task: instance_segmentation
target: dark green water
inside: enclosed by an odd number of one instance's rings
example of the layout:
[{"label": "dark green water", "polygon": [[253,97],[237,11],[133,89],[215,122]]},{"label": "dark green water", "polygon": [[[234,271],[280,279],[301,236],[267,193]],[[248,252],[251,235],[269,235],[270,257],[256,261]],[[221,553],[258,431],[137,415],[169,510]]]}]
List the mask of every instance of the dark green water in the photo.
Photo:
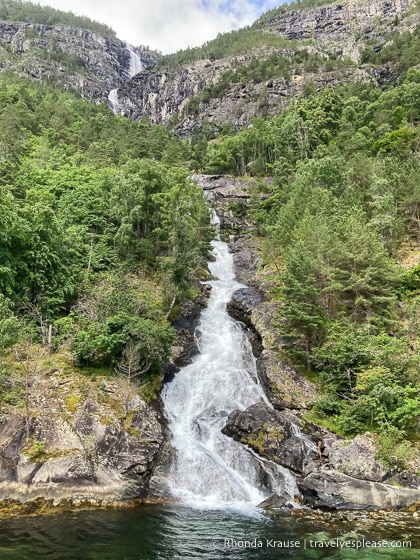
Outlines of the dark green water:
[{"label": "dark green water", "polygon": [[[323,521],[297,519],[287,515],[246,515],[237,512],[203,511],[179,507],[147,506],[130,510],[73,512],[48,516],[11,518],[0,521],[0,560],[134,560],[193,559],[216,560],[228,558],[233,560],[284,559],[315,559],[322,558],[376,560],[412,560],[420,558],[420,522],[408,515],[404,518],[393,516],[380,520],[367,518],[349,522],[330,520],[327,525]],[[355,542],[364,538],[382,543],[381,547],[348,548],[338,549],[339,542]],[[411,540],[411,548],[400,548],[401,544],[393,541]],[[384,539],[388,545],[386,549]]]}]

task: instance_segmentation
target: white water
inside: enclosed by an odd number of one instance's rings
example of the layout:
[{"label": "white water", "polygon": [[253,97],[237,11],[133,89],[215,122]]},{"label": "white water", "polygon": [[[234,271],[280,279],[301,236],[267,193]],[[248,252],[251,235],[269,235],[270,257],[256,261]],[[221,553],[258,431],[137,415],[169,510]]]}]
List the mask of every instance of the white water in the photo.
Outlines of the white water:
[{"label": "white water", "polygon": [[129,76],[132,77],[142,71],[144,67],[139,55],[131,45],[126,42],[126,44],[125,42],[126,48],[129,52],[130,56]]},{"label": "white water", "polygon": [[211,282],[212,289],[207,308],[203,311],[199,327],[200,335],[199,347],[201,352],[192,363],[177,373],[173,381],[167,384],[162,394],[165,412],[172,435],[171,443],[177,453],[167,477],[169,491],[178,500],[187,505],[215,508],[255,506],[268,496],[261,489],[261,473],[265,470],[271,492],[288,492],[292,498],[296,487],[293,476],[286,470],[271,463],[268,469],[263,468],[263,461],[241,444],[220,433],[230,412],[236,409],[242,410],[255,403],[263,401],[271,406],[259,383],[256,368],[256,363],[248,340],[240,325],[227,314],[226,306],[234,291],[243,286],[235,280],[232,257],[225,243],[216,240],[213,244],[216,261],[209,264],[210,271],[217,280]]},{"label": "white water", "polygon": [[[143,64],[138,54],[133,47],[129,43],[125,43],[126,48],[129,53],[130,57],[130,62],[128,72],[129,76],[133,77],[144,69]],[[118,87],[109,92],[108,99],[109,104],[113,112],[118,115],[123,114],[124,108],[119,99],[118,94]]]}]

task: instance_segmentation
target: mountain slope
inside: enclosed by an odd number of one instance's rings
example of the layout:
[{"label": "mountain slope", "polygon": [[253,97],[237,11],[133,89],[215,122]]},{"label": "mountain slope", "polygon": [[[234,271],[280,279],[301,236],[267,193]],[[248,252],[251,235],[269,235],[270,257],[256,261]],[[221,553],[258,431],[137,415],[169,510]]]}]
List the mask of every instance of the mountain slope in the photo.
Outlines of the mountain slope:
[{"label": "mountain slope", "polygon": [[108,27],[85,18],[28,3],[23,3],[4,0],[0,4],[0,69],[39,81],[47,82],[67,91],[77,92],[84,98],[95,103],[106,103],[110,91],[120,85],[132,75],[133,58],[138,58],[145,67],[156,60],[149,53],[141,52],[115,37],[115,33]]},{"label": "mountain slope", "polygon": [[346,82],[369,82],[379,84],[399,80],[398,57],[384,62],[379,55],[391,47],[401,36],[405,45],[417,40],[418,11],[414,0],[371,0],[367,2],[348,0],[316,8],[284,7],[269,12],[249,28],[221,35],[201,48],[193,49],[162,57],[155,68],[140,73],[119,88],[118,93],[124,114],[136,120],[146,113],[152,122],[171,124],[182,137],[191,137],[195,131],[207,125],[216,132],[228,123],[240,130],[255,116],[277,114],[295,98],[327,86],[335,87]]}]

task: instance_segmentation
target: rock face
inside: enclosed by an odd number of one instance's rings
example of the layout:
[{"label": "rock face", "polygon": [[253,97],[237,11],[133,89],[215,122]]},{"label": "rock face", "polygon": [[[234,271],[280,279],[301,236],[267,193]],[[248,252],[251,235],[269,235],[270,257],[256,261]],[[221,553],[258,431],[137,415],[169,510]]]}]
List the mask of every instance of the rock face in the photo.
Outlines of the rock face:
[{"label": "rock face", "polygon": [[[104,381],[98,385],[85,385],[79,393],[76,380],[38,376],[33,382],[30,391],[31,417],[28,422],[22,414],[10,413],[2,417],[0,424],[0,500],[10,499],[22,502],[33,501],[39,498],[59,503],[65,500],[81,500],[93,503],[123,502],[132,499],[144,500],[147,496],[149,479],[163,441],[162,429],[156,412],[151,408],[121,380]],[[88,388],[91,395],[83,397]]]},{"label": "rock face", "polygon": [[[356,509],[369,510],[406,507],[420,500],[420,487],[403,487],[381,482],[391,475],[375,458],[376,448],[366,437],[358,436],[351,442],[345,442],[333,435],[304,423],[292,412],[280,412],[270,408],[262,402],[242,411],[236,410],[230,414],[223,433],[246,445],[266,460],[279,464],[295,473],[299,494],[294,498],[311,507],[326,509]],[[268,509],[284,506],[284,497],[280,497],[265,502],[260,506]],[[319,458],[316,443],[321,438],[325,447],[322,463]],[[416,483],[412,476],[409,482]]]},{"label": "rock face", "polygon": [[[258,403],[243,411],[234,411],[230,414],[226,425],[222,430],[224,434],[249,446],[263,457],[270,460],[299,474],[310,471],[314,468],[314,462],[317,458],[317,447],[310,437],[304,436],[301,430],[302,422],[290,412],[280,412],[270,408],[263,403]],[[314,433],[312,437],[316,440]]]},{"label": "rock face", "polygon": [[350,442],[341,442],[337,441],[332,444],[329,451],[329,460],[334,469],[354,478],[377,482],[381,482],[390,477],[390,471],[386,468],[376,459],[377,449],[376,445],[366,437],[359,435]]},{"label": "rock face", "polygon": [[303,498],[303,503],[315,507],[326,509],[357,509],[368,510],[406,507],[420,500],[420,490],[416,490],[357,479],[332,470],[333,471],[315,472],[310,474],[302,480],[298,480],[298,486]]},{"label": "rock face", "polygon": [[[285,48],[261,47],[215,60],[203,59],[176,67],[160,64],[158,69],[149,69],[126,82],[118,91],[124,114],[136,120],[146,113],[153,123],[172,124],[176,132],[183,138],[189,138],[204,125],[210,129],[216,131],[229,122],[234,129],[243,129],[254,116],[279,114],[294,98],[302,95],[307,84],[318,90],[327,86],[335,87],[349,81],[377,83],[381,76],[392,76],[392,65],[380,69],[362,63],[361,54],[366,49],[380,50],[392,41],[391,32],[396,30],[402,32],[414,30],[419,20],[414,8],[415,0],[347,0],[316,8],[286,8],[271,15],[270,11],[252,26],[252,31],[266,35],[275,35],[285,41]],[[224,78],[227,72],[236,72],[238,67],[251,67],[256,58],[260,60],[281,57],[289,61],[290,71],[282,76],[232,81]],[[212,87],[223,82],[223,86],[213,88],[213,94],[208,88],[205,98],[199,96],[206,86]],[[305,63],[309,55],[319,55],[316,64]]]},{"label": "rock face", "polygon": [[[316,45],[335,45],[339,52],[340,56],[348,56],[357,62],[360,55],[360,47],[364,48],[366,42],[374,40],[379,41],[388,31],[390,26],[398,25],[398,18],[407,13],[414,4],[408,0],[371,0],[367,2],[359,0],[348,0],[346,1],[303,10],[288,10],[279,15],[265,17],[264,23],[270,32],[274,32],[289,40],[299,40],[312,39]],[[362,38],[358,37],[361,30]]]},{"label": "rock face", "polygon": [[[66,90],[80,93],[83,98],[96,103],[105,103],[111,90],[119,86],[131,76],[130,66],[133,48],[123,41],[106,37],[89,30],[61,25],[54,26],[26,23],[0,22],[0,52],[1,70],[12,69],[16,74],[40,81],[47,81]],[[136,51],[145,67],[155,62],[156,58],[149,53]]]}]

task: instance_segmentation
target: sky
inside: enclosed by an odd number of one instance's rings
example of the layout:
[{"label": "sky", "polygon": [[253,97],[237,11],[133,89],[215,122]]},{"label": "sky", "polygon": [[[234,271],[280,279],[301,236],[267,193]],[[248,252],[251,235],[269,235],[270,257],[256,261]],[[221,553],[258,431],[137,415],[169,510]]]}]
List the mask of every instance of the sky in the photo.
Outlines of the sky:
[{"label": "sky", "polygon": [[264,12],[283,3],[283,0],[32,0],[36,3],[75,13],[105,23],[114,29],[119,37],[135,46],[146,45],[153,49],[159,50],[166,54],[188,47],[199,46],[208,40],[215,38],[217,34],[251,24]]}]

